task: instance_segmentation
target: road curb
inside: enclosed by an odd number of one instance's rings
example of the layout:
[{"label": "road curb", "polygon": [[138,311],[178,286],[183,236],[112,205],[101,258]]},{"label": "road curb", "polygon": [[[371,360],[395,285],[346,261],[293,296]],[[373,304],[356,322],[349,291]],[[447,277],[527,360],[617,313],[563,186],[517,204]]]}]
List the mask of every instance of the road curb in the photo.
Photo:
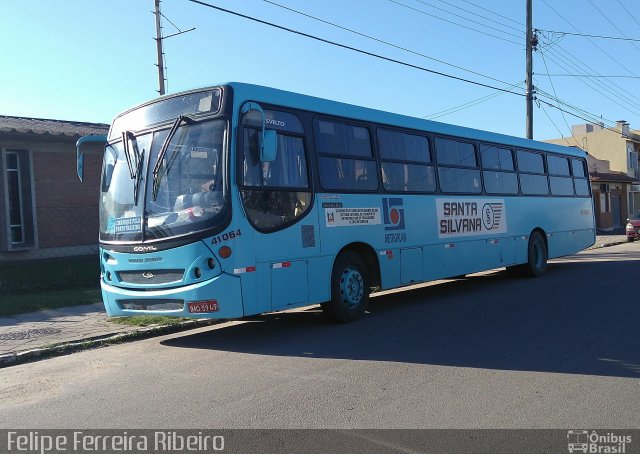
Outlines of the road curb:
[{"label": "road curb", "polygon": [[620,240],[622,241],[618,241],[607,243],[595,244],[588,248],[587,250],[605,248],[607,247],[614,246],[622,244],[626,244],[628,242],[625,240]]},{"label": "road curb", "polygon": [[228,321],[226,320],[218,320],[201,319],[197,320],[188,320],[177,324],[142,327],[132,331],[108,333],[103,335],[84,338],[68,342],[64,342],[20,352],[14,352],[0,355],[0,368],[8,367],[24,363],[37,361],[43,359],[74,353],[80,351],[121,343],[164,335],[212,325]]}]

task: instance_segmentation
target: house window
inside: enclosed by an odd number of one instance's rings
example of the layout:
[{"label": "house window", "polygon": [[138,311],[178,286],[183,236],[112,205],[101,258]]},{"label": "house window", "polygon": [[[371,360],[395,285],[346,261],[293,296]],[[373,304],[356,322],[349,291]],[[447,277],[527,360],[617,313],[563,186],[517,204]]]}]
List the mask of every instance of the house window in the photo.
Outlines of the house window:
[{"label": "house window", "polygon": [[13,150],[9,149],[4,152],[5,196],[7,232],[9,249],[17,249],[34,246],[34,230],[31,181],[31,173],[28,150]]}]

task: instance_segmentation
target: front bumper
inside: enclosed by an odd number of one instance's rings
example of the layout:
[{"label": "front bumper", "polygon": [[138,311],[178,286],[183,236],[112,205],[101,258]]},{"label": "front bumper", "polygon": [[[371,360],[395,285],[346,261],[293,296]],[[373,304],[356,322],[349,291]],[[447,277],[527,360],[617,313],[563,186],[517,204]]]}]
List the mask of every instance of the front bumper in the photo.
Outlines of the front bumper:
[{"label": "front bumper", "polygon": [[[186,286],[169,289],[163,289],[148,291],[120,288],[101,281],[102,296],[106,311],[109,316],[157,315],[195,318],[216,319],[241,318],[244,314],[242,301],[241,278],[223,273],[209,280]],[[218,308],[217,312],[197,313],[189,313],[187,302],[210,301],[215,299]]]}]

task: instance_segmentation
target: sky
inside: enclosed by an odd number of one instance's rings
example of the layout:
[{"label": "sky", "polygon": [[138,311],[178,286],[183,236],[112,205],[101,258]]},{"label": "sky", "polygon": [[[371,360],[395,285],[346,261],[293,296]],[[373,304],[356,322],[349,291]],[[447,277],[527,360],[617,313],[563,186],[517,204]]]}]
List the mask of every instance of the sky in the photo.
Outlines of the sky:
[{"label": "sky", "polygon": [[[194,31],[163,39],[168,93],[233,81],[259,84],[382,110],[521,137],[525,137],[525,0],[202,0],[203,2],[396,61],[392,62],[279,29],[186,0],[161,1],[163,36],[196,27]],[[158,96],[158,81],[153,0],[0,0],[0,115],[108,123],[121,112]],[[533,0],[533,27],[538,29],[539,45],[533,57],[537,101],[534,107],[534,139],[566,138],[571,145],[570,126],[598,120],[611,127],[619,119],[640,130],[640,13],[633,0]],[[576,35],[596,35],[626,39],[606,39]]]}]

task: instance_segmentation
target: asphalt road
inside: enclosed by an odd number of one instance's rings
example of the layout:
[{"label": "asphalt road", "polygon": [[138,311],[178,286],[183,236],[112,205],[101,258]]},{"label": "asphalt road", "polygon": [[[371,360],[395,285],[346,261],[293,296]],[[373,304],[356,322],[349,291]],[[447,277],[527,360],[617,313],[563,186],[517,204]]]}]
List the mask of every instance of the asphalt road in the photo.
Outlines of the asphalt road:
[{"label": "asphalt road", "polygon": [[73,354],[0,370],[0,425],[4,428],[481,428],[640,428],[640,309],[637,278],[640,270],[640,242],[585,252],[551,264],[545,277],[534,279],[509,279],[502,270],[455,281],[443,281],[409,291],[390,293],[373,298],[369,314],[363,320],[347,325],[326,324],[317,310],[287,312]]}]

